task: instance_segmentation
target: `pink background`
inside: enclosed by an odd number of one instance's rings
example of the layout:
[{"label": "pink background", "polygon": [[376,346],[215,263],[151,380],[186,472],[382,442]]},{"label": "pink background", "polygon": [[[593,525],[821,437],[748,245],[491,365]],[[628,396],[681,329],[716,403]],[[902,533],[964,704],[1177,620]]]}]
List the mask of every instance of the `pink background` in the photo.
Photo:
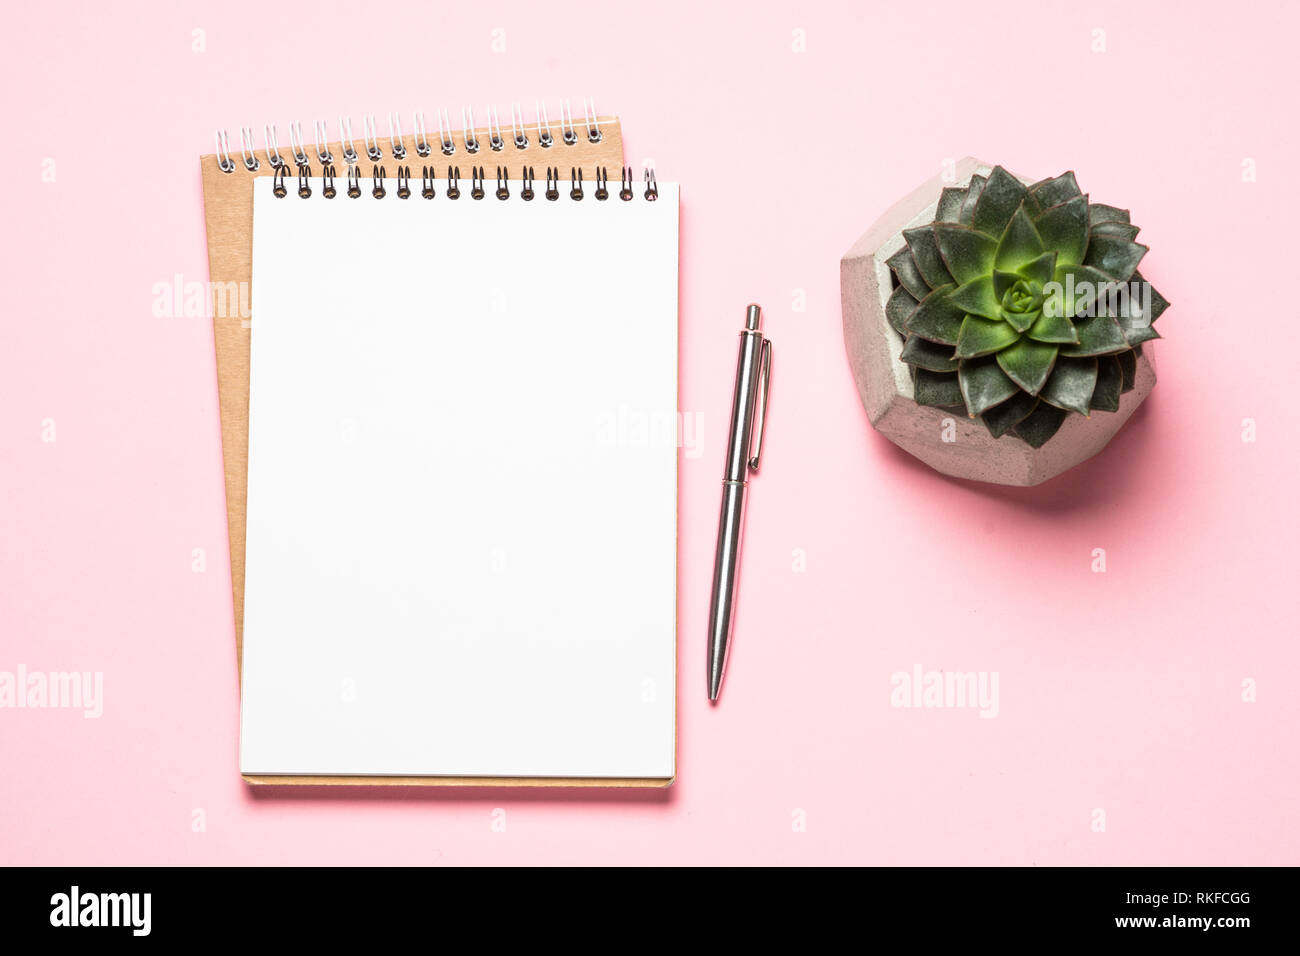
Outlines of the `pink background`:
[{"label": "pink background", "polygon": [[[18,5],[7,14],[2,209],[6,307],[0,363],[0,669],[103,671],[103,718],[66,710],[0,710],[0,861],[52,863],[696,863],[1299,864],[1295,613],[1297,312],[1293,293],[1298,12],[1280,4],[751,4],[730,13],[700,3],[459,5],[249,4]],[[208,319],[152,315],[154,283],[208,278],[197,156],[212,149],[212,128],[277,123],[351,117],[424,108],[522,104],[588,96],[624,121],[628,161],[682,182],[681,408],[699,417],[700,449],[681,458],[679,782],[666,793],[413,790],[253,792],[236,773],[237,690],[212,339]],[[871,432],[847,368],[840,330],[838,259],[892,200],[967,153],[1039,177],[1073,168],[1094,199],[1131,208],[1151,250],[1142,270],[1168,297],[1155,394],[1100,457],[1034,490],[1000,489],[941,478]],[[767,462],[753,486],[739,634],[721,707],[704,702],[704,630],[735,333],[748,300],[764,304],[776,350]],[[1000,713],[892,708],[890,675],[923,669],[999,672]],[[1107,572],[1092,572],[1093,548],[1107,549]],[[193,548],[207,551],[206,573],[191,571]],[[192,29],[206,30],[206,52],[191,51]],[[1243,418],[1256,421],[1258,441],[1243,442]],[[43,160],[55,160],[56,182],[41,182]]]}]

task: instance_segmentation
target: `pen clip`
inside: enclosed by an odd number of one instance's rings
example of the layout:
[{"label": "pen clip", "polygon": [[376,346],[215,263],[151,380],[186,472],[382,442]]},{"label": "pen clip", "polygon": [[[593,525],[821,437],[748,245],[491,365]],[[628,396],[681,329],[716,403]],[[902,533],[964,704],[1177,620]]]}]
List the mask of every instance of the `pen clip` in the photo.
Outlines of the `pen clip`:
[{"label": "pen clip", "polygon": [[770,387],[771,357],[772,353],[771,340],[765,338],[762,347],[760,361],[760,375],[756,402],[751,453],[748,463],[749,469],[758,471],[763,443]]}]

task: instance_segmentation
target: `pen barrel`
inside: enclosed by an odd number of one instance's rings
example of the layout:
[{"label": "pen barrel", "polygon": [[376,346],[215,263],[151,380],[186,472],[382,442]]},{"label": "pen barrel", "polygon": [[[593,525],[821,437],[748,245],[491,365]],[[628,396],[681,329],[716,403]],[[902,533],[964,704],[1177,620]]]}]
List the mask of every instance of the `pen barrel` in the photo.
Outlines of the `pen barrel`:
[{"label": "pen barrel", "polygon": [[707,667],[709,700],[717,700],[725,670],[737,599],[737,589],[754,416],[761,374],[764,339],[761,329],[761,309],[752,304],[747,310],[745,326],[740,335],[737,371],[723,480],[723,488],[710,612]]},{"label": "pen barrel", "polygon": [[747,484],[742,481],[723,481],[723,488],[709,617],[708,652],[707,662],[710,698],[715,700],[725,671],[730,637],[733,629],[744,525]]},{"label": "pen barrel", "polygon": [[746,479],[760,372],[763,335],[759,329],[745,329],[740,334],[740,339],[736,378],[723,479],[727,481],[741,481]]}]

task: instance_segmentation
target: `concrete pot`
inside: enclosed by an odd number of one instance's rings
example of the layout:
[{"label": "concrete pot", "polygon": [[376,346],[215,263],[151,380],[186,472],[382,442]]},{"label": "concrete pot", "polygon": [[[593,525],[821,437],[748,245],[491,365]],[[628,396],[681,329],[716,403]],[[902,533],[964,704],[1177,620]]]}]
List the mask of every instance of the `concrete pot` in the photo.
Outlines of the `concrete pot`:
[{"label": "concrete pot", "polygon": [[1070,413],[1057,433],[1037,450],[1011,433],[995,439],[980,421],[968,418],[963,408],[944,409],[918,405],[914,399],[910,368],[898,358],[904,342],[887,320],[885,306],[893,288],[887,259],[905,245],[903,230],[933,222],[942,188],[967,184],[974,173],[988,174],[992,166],[969,157],[957,164],[954,178],[935,177],[892,206],[855,244],[841,260],[842,315],[847,354],[863,405],[874,428],[888,439],[943,474],[997,484],[1026,486],[1042,483],[1100,452],[1148,395],[1156,380],[1150,341],[1146,343],[1137,361],[1135,387],[1122,396],[1118,412],[1095,411],[1088,417]]}]

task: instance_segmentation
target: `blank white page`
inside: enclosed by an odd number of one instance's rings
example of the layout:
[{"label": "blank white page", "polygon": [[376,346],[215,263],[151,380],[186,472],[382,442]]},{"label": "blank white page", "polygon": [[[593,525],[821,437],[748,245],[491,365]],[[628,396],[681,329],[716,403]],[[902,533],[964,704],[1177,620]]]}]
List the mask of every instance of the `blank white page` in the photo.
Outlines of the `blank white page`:
[{"label": "blank white page", "polygon": [[675,651],[678,188],[660,183],[658,201],[606,199],[571,200],[566,179],[559,200],[509,198],[473,200],[463,180],[461,199],[449,200],[439,180],[435,199],[386,195],[324,198],[317,178],[311,198],[299,198],[292,175],[288,197],[275,198],[270,177],[255,182],[246,581],[242,684],[241,770],[249,774],[673,777],[675,770]]}]

